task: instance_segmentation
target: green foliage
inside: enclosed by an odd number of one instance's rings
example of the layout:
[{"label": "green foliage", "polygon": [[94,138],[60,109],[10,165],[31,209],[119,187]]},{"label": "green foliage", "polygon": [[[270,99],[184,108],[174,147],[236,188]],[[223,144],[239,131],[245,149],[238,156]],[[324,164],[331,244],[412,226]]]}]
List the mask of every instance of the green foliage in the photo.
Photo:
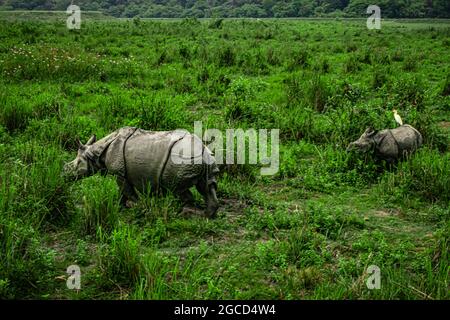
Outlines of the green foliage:
[{"label": "green foliage", "polygon": [[2,267],[0,269],[0,296],[4,299],[9,299],[29,297],[40,293],[35,284],[39,282],[51,284],[53,271],[55,273],[55,252],[41,244],[36,236],[36,230],[28,223],[20,219],[2,214],[0,217],[0,262]]},{"label": "green foliage", "polygon": [[381,186],[388,194],[395,196],[399,200],[411,197],[416,194],[428,201],[441,201],[448,204],[450,200],[450,187],[448,182],[448,178],[450,174],[450,160],[448,152],[444,157],[434,150],[422,149],[416,154],[412,156],[406,161],[399,164],[396,172],[388,173],[384,175]]},{"label": "green foliage", "polygon": [[253,80],[241,77],[232,81],[226,92],[227,106],[225,110],[225,117],[229,120],[244,120],[252,122],[256,122],[259,111],[258,107],[249,103],[252,100],[257,96],[258,92],[262,91],[268,85],[259,79]]},{"label": "green foliage", "polygon": [[136,288],[132,295],[132,299],[159,299],[167,297],[167,280],[166,275],[168,272],[167,265],[168,261],[163,259],[156,253],[151,248],[144,250],[142,246],[142,239],[133,227],[122,225],[113,231],[109,237],[102,235],[102,242],[106,245],[101,251],[99,258],[99,263],[100,267],[103,271],[103,279],[107,285],[128,285],[133,284]]},{"label": "green foliage", "polygon": [[230,46],[226,46],[224,47],[220,47],[218,53],[217,52],[218,65],[221,66],[228,67],[233,66],[236,62],[236,55],[233,48]]},{"label": "green foliage", "polygon": [[310,206],[308,212],[308,223],[310,223],[316,231],[324,235],[330,239],[338,239],[343,231],[347,228],[351,227],[362,228],[364,227],[364,222],[357,214],[353,212],[349,212],[342,210],[333,210],[333,211],[326,207],[318,205],[314,206]]},{"label": "green foliage", "polygon": [[1,106],[0,113],[0,124],[4,127],[9,131],[12,132],[16,130],[20,130],[26,127],[28,122],[31,117],[31,111],[28,105],[21,106],[17,102],[6,95],[4,91],[0,95],[0,102]]},{"label": "green foliage", "polygon": [[[139,199],[135,206],[131,209],[135,212],[135,216],[142,219],[149,225],[168,222],[170,218],[176,216],[176,214],[180,209],[180,204],[179,200],[173,194],[168,194],[162,198],[156,196],[151,194],[150,187],[147,192],[139,195]],[[158,238],[159,237],[163,237],[165,233],[155,232],[159,234]]]},{"label": "green foliage", "polygon": [[447,74],[447,76],[443,85],[442,90],[442,95],[445,96],[449,96],[450,94],[450,74]]},{"label": "green foliage", "polygon": [[156,95],[146,99],[141,99],[140,114],[135,118],[137,123],[131,123],[137,126],[149,130],[173,130],[185,127],[188,122],[189,124],[190,117],[183,108],[183,99],[168,99],[162,95]]},{"label": "green foliage", "polygon": [[104,252],[100,256],[100,266],[104,272],[105,278],[113,280],[116,283],[132,283],[137,281],[142,268],[141,247],[141,239],[133,228],[128,226],[120,226],[112,231],[111,235],[109,237],[102,233],[101,236],[102,242],[109,244],[104,248]]},{"label": "green foliage", "polygon": [[323,245],[324,238],[318,234],[302,228],[303,229],[294,229],[290,232],[286,246],[287,255],[289,260],[297,267],[303,268],[316,265],[320,266],[324,264],[328,256],[326,252],[321,253],[321,248]]},{"label": "green foliage", "polygon": [[110,178],[103,178],[98,176],[82,180],[77,188],[73,188],[71,195],[73,199],[76,215],[74,222],[75,226],[82,234],[89,235],[95,235],[99,227],[105,232],[113,230],[118,222],[120,206],[120,197],[116,181]]}]

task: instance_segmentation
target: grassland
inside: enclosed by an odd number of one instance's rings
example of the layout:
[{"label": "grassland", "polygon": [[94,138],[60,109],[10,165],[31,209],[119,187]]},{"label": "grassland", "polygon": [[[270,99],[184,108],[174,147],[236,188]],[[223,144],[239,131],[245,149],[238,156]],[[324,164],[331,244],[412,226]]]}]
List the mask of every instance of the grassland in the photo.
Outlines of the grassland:
[{"label": "grassland", "polygon": [[[66,30],[65,20],[16,20],[1,16],[0,27],[0,298],[83,299],[448,299],[450,204],[450,25],[448,21],[384,21],[380,31],[369,31],[362,20],[179,20],[175,21],[87,19],[80,30]],[[209,220],[199,214],[183,215],[177,197],[142,197],[134,208],[121,208],[118,188],[113,177],[96,175],[78,182],[66,182],[60,175],[63,164],[75,157],[77,136],[84,142],[94,133],[99,137],[127,124],[153,130],[189,129],[200,119],[208,128],[280,128],[280,170],[274,177],[261,177],[257,166],[222,166],[218,194],[221,206],[217,219]],[[424,147],[404,162],[390,168],[372,158],[345,152],[345,147],[370,125],[378,129],[396,127],[391,109],[397,108],[404,121],[416,127],[424,135]],[[75,264],[82,268],[81,291],[67,290],[65,268]],[[365,283],[369,264],[381,268],[381,290],[368,290]],[[195,194],[199,206],[203,201]]]}]

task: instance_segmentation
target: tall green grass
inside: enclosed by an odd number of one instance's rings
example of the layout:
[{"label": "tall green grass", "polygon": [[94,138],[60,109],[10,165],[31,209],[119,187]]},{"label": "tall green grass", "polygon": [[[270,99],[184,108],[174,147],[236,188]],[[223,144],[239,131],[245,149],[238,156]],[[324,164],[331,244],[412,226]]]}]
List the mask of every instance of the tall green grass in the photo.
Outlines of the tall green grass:
[{"label": "tall green grass", "polygon": [[442,155],[435,151],[424,148],[415,155],[410,157],[407,161],[400,163],[396,171],[384,175],[380,185],[380,192],[391,195],[399,199],[411,198],[417,196],[425,200],[433,202],[438,201],[443,203],[444,205],[450,203],[450,187],[449,183],[450,171],[450,159],[449,154]]},{"label": "tall green grass", "polygon": [[72,219],[74,226],[81,234],[90,235],[96,235],[98,228],[101,228],[105,232],[113,230],[117,225],[119,221],[120,209],[120,196],[117,184],[113,178],[104,178],[98,175],[81,181],[79,186],[75,186],[71,191],[71,196],[76,216]]}]

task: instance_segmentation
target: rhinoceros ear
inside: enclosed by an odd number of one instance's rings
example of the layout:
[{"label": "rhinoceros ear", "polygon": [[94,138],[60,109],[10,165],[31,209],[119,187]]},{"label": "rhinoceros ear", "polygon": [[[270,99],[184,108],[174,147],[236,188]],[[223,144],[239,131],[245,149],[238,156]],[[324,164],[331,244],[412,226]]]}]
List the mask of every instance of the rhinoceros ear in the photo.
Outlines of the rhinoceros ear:
[{"label": "rhinoceros ear", "polygon": [[96,140],[96,135],[93,135],[88,141],[86,144],[87,146],[90,145],[91,145],[96,142],[97,138]]}]

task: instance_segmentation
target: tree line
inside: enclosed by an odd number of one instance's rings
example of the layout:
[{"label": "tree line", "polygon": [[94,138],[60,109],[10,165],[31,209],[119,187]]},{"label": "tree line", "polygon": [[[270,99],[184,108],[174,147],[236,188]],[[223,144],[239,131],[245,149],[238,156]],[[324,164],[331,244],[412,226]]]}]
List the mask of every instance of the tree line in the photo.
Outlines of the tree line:
[{"label": "tree line", "polygon": [[102,11],[106,14],[118,17],[129,17],[178,18],[189,17],[202,18],[251,17],[260,18],[273,17],[277,18],[298,17],[367,17],[366,9],[370,5],[378,5],[381,9],[382,17],[389,18],[450,18],[450,0],[284,0],[280,1],[272,0],[72,0],[0,0],[0,10],[65,10],[72,3],[80,6],[82,10]]}]

